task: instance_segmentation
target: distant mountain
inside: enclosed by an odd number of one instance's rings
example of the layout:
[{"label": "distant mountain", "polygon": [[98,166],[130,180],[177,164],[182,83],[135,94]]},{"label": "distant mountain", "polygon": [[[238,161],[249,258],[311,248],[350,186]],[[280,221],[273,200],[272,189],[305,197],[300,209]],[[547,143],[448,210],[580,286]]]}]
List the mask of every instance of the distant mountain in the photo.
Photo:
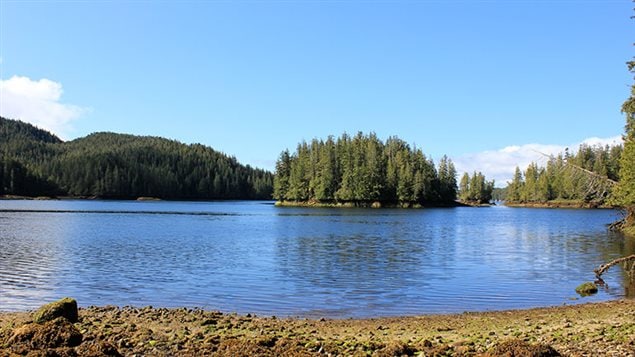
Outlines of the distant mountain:
[{"label": "distant mountain", "polygon": [[167,199],[271,199],[274,175],[267,171],[240,164],[236,159],[199,144],[188,145],[166,138],[110,133],[95,133],[85,137],[65,142],[53,134],[23,122],[0,117],[0,194],[35,196],[44,195],[93,196],[104,198],[118,198],[129,199],[145,196]]}]

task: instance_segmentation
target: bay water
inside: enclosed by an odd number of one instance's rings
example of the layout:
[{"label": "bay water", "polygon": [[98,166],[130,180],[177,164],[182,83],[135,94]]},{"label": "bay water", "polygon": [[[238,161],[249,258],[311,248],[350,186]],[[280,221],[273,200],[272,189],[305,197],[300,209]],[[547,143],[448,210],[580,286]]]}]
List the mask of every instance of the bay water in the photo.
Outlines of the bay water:
[{"label": "bay water", "polygon": [[67,200],[0,200],[0,311],[27,310],[63,296],[75,297],[81,306],[96,305],[188,307],[263,315],[337,318],[412,315],[525,308],[599,301],[635,296],[632,285],[619,266],[604,275],[608,285],[591,297],[579,297],[574,290],[580,283],[594,279],[593,268],[618,257],[635,253],[635,239],[609,232],[605,225],[619,218],[618,210],[511,208],[505,206],[413,209],[290,208],[278,208],[268,201],[203,202]]}]

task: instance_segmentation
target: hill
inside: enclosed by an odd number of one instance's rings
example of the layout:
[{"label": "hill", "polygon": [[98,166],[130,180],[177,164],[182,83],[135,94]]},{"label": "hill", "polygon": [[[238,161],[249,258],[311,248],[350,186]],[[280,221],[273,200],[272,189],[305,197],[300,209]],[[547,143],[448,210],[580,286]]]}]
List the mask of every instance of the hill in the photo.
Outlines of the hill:
[{"label": "hill", "polygon": [[65,142],[53,134],[23,122],[0,117],[0,194],[34,196],[45,195],[50,196],[61,195],[70,196],[131,199],[144,196],[166,199],[271,199],[273,174],[267,171],[240,164],[236,159],[200,144],[187,145],[180,142],[159,137],[130,135],[104,132]]}]

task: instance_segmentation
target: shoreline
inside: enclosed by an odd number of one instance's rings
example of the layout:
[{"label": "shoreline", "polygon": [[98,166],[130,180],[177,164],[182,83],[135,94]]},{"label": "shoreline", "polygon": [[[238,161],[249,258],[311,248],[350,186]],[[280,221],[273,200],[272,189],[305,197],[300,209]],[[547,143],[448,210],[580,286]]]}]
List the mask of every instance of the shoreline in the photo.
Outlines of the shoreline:
[{"label": "shoreline", "polygon": [[[265,317],[231,314],[204,310],[180,308],[174,309],[146,307],[142,308],[110,306],[79,308],[79,321],[73,324],[84,337],[80,346],[64,348],[81,352],[88,348],[107,349],[112,348],[122,355],[154,355],[158,356],[181,355],[299,355],[303,356],[338,355],[429,355],[468,356],[503,354],[506,349],[533,349],[550,347],[562,355],[591,356],[599,355],[628,356],[635,354],[635,299],[529,309],[402,317],[390,317],[359,319],[313,319]],[[17,347],[6,344],[14,333],[34,317],[32,312],[0,313],[0,355],[14,351]]]},{"label": "shoreline", "polygon": [[[33,196],[11,195],[0,195],[0,200],[57,201],[72,200],[93,201],[97,200],[112,201],[142,201],[183,202],[221,202],[244,201],[265,201],[270,202],[277,207],[340,208],[368,208],[379,209],[383,208],[394,209],[398,208],[407,209],[472,207],[479,208],[495,206],[497,203],[483,203],[456,201],[449,203],[436,203],[422,204],[414,202],[383,202],[379,201],[341,202],[299,201],[277,201],[270,199],[201,199],[189,198],[167,199],[162,198],[145,196],[133,197],[110,197],[88,196]],[[516,208],[552,208],[575,209],[614,209],[617,207],[590,202],[576,201],[564,201],[530,202],[525,203],[515,202],[503,202],[504,206]]]},{"label": "shoreline", "polygon": [[515,202],[505,202],[504,205],[508,207],[531,208],[552,208],[575,209],[613,209],[617,208],[612,206],[590,202],[576,201],[548,201],[546,202],[529,202],[525,203]]},{"label": "shoreline", "polygon": [[31,196],[9,195],[0,195],[0,201],[6,200],[7,201],[19,200],[34,201],[71,201],[75,200],[80,201],[126,201],[133,202],[137,201],[142,202],[219,202],[257,201],[261,201],[274,203],[274,201],[270,199],[193,199],[189,198],[169,199],[145,196],[133,197],[126,197],[122,198],[112,197],[84,196]]},{"label": "shoreline", "polygon": [[470,206],[472,205],[457,201],[450,203],[436,203],[424,204],[413,202],[390,202],[374,201],[344,202],[303,201],[276,201],[274,205],[277,207],[296,207],[319,208],[364,208],[381,209],[385,208],[392,209],[396,208],[403,209],[414,209],[437,208],[449,208]]}]

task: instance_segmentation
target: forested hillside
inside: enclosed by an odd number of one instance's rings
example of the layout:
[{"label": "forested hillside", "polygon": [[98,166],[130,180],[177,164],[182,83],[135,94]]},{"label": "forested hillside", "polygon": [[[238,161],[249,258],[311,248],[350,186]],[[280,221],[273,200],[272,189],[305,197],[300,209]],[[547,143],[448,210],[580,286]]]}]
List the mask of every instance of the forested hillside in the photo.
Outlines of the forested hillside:
[{"label": "forested hillside", "polygon": [[239,164],[236,159],[199,144],[188,145],[172,140],[156,137],[138,136],[110,133],[97,133],[65,143],[54,135],[25,123],[0,117],[0,194],[36,196],[42,195],[96,196],[106,198],[132,198],[147,196],[169,199],[270,199],[273,185],[273,173]]},{"label": "forested hillside", "polygon": [[446,157],[440,160],[438,171],[431,159],[427,158],[420,149],[411,147],[399,138],[391,137],[384,143],[373,134],[367,135],[359,133],[353,137],[344,134],[338,138],[329,137],[325,140],[314,139],[309,143],[303,142],[298,145],[296,151],[292,154],[287,151],[282,152],[276,166],[276,175],[274,185],[274,198],[280,201],[329,203],[350,203],[358,205],[364,205],[375,202],[399,204],[403,205],[453,203],[456,197],[457,186],[456,179],[456,171],[452,162]]},{"label": "forested hillside", "polygon": [[510,203],[542,203],[555,200],[571,200],[599,204],[604,204],[612,191],[613,182],[619,180],[620,160],[623,150],[622,146],[595,146],[581,145],[578,151],[574,154],[566,152],[548,160],[544,168],[535,163],[531,163],[523,172],[517,166],[513,181],[507,186],[505,200]]}]

